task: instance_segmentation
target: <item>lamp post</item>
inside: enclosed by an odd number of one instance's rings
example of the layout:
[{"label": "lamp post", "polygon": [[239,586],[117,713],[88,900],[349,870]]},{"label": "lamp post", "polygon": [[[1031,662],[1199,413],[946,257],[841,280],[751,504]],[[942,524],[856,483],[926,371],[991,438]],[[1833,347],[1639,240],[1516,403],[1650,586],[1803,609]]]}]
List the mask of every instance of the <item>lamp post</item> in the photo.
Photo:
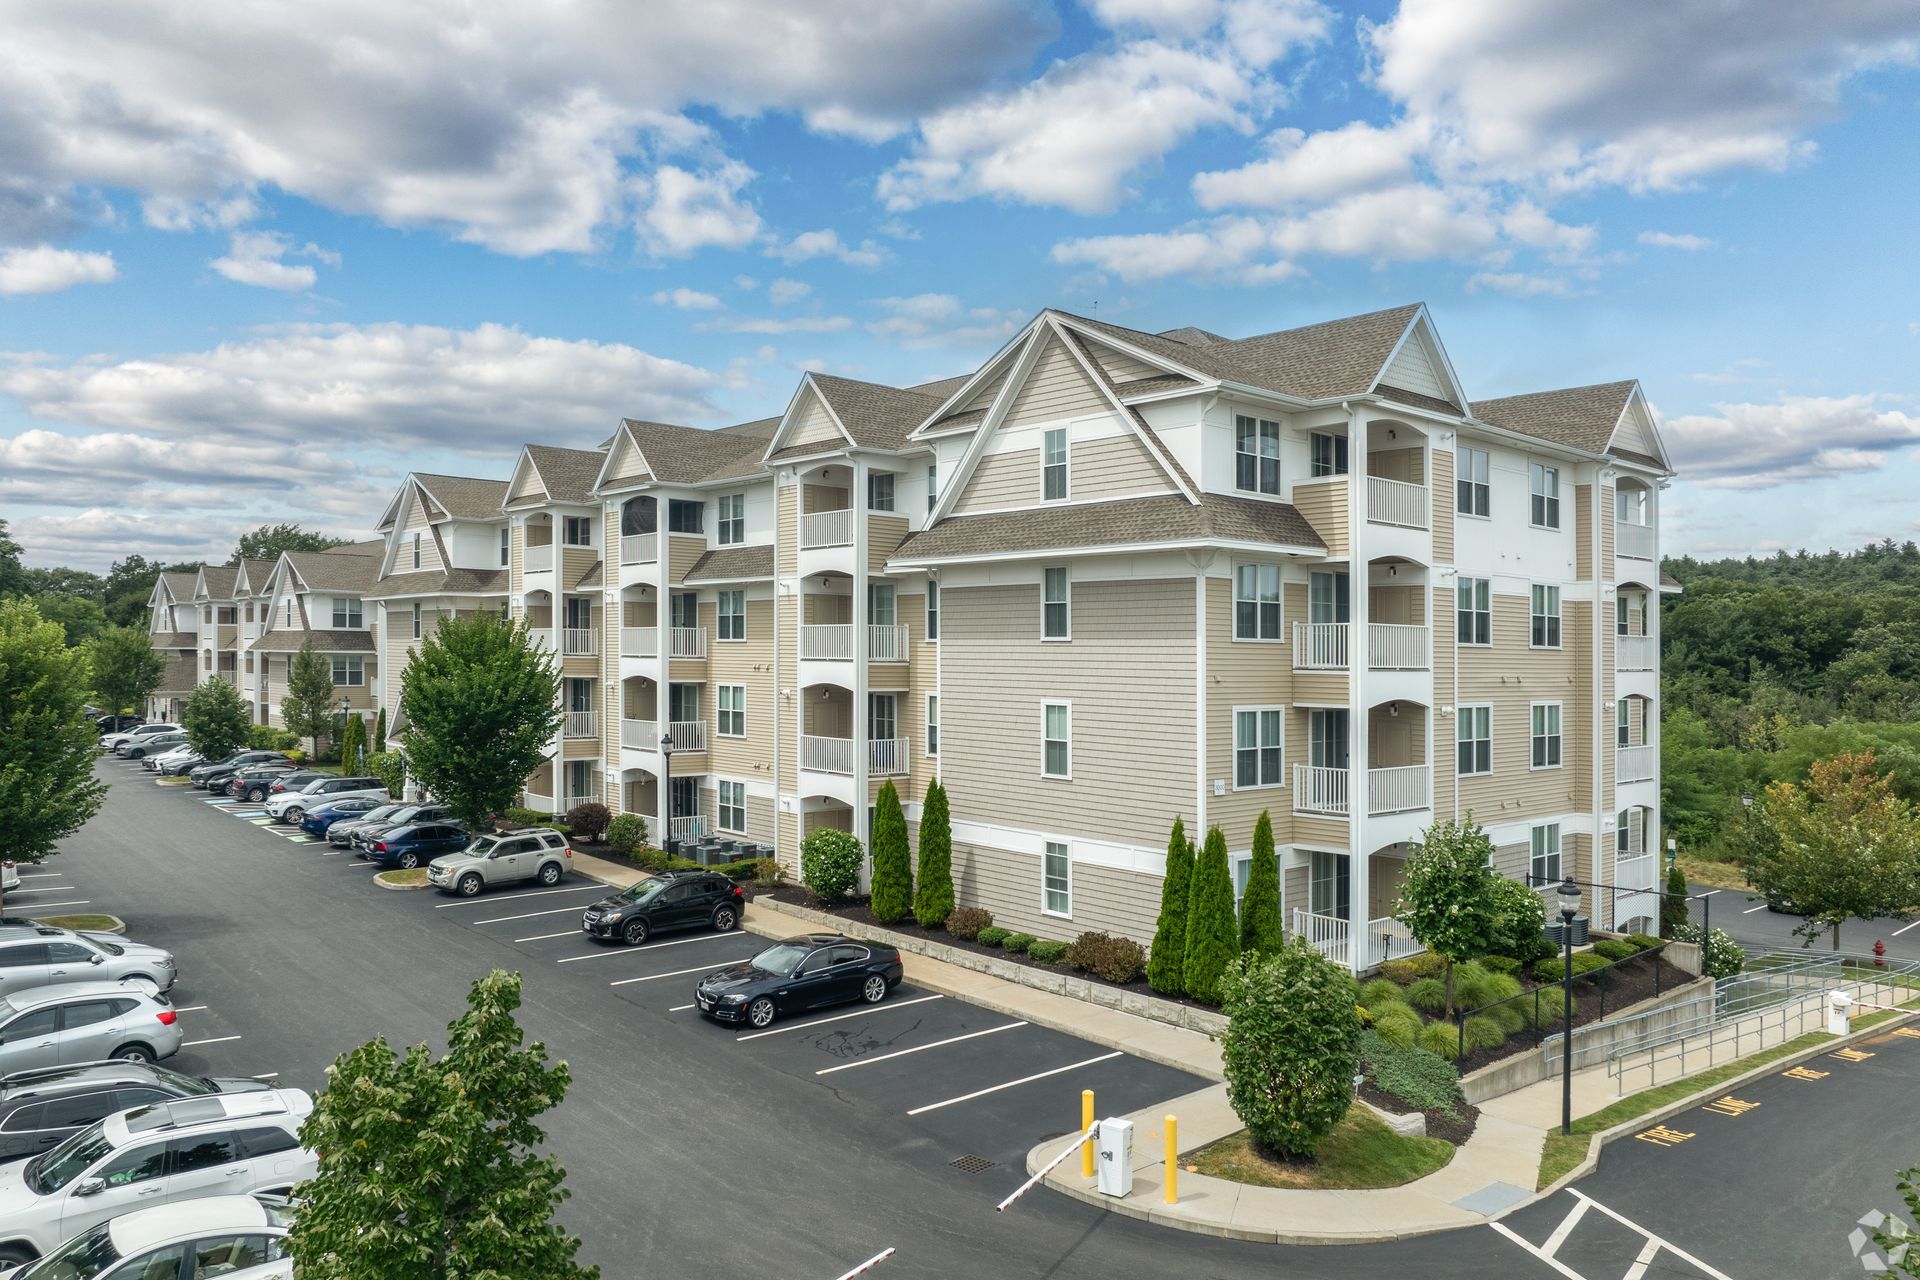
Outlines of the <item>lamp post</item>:
[{"label": "lamp post", "polygon": [[1571,1134],[1571,1085],[1574,1055],[1572,977],[1573,935],[1572,924],[1579,908],[1580,890],[1569,873],[1556,890],[1560,905],[1561,937],[1564,959],[1563,1000],[1563,1101],[1562,1134]]},{"label": "lamp post", "polygon": [[660,746],[663,760],[662,783],[667,829],[661,846],[670,860],[678,856],[678,843],[672,830],[671,756],[674,744],[670,730],[662,735]]},{"label": "lamp post", "polygon": [[340,702],[340,721],[335,741],[340,750],[342,771],[345,772],[347,764],[344,754],[345,732],[347,721],[351,711],[350,697],[343,692]]}]

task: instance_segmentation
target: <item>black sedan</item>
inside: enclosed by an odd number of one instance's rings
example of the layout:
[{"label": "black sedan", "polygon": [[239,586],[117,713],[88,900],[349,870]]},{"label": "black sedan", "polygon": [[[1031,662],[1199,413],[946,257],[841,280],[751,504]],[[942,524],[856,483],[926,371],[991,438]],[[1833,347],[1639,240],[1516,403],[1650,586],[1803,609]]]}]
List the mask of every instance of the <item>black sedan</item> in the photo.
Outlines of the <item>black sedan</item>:
[{"label": "black sedan", "polygon": [[879,1004],[902,979],[903,966],[897,949],[838,935],[800,935],[769,947],[748,961],[707,974],[696,986],[696,1003],[702,1015],[723,1022],[765,1028],[778,1016],[851,1001]]}]

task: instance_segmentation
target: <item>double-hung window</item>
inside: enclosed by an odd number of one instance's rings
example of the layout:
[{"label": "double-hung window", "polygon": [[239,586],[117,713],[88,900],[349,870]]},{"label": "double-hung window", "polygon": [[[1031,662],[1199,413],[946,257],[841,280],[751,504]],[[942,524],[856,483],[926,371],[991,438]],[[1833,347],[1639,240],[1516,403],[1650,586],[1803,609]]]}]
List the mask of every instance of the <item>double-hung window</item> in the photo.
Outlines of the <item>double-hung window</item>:
[{"label": "double-hung window", "polygon": [[1046,430],[1043,436],[1043,501],[1065,501],[1069,495],[1068,456],[1068,434],[1065,427]]},{"label": "double-hung window", "polygon": [[412,534],[411,547],[411,567],[416,570],[422,568],[422,534],[417,531]]},{"label": "double-hung window", "polygon": [[1234,710],[1234,785],[1236,789],[1277,786],[1283,782],[1283,716],[1280,707],[1240,709]]},{"label": "double-hung window", "polygon": [[1070,638],[1070,587],[1067,567],[1043,568],[1043,640],[1066,640]]},{"label": "double-hung window", "polygon": [[1065,917],[1071,915],[1071,861],[1069,847],[1065,842],[1046,841],[1043,856],[1043,913]]},{"label": "double-hung window", "polygon": [[1630,699],[1621,697],[1616,703],[1616,736],[1617,746],[1623,748],[1632,745],[1631,738]]},{"label": "double-hung window", "polygon": [[357,687],[364,684],[363,658],[359,655],[333,655],[331,660],[332,672],[332,683],[337,686]]},{"label": "double-hung window", "polygon": [[1278,495],[1280,490],[1279,447],[1280,423],[1237,414],[1235,419],[1236,457],[1236,488],[1242,491]]},{"label": "double-hung window", "polygon": [[745,783],[737,781],[720,780],[717,785],[717,797],[718,805],[717,824],[720,829],[735,832],[744,832],[746,825],[745,796]]},{"label": "double-hung window", "polygon": [[1561,704],[1557,703],[1534,703],[1531,707],[1531,767],[1535,769],[1558,768],[1562,762]]},{"label": "double-hung window", "polygon": [[335,597],[332,602],[333,629],[358,629],[362,626],[363,616],[362,602],[359,598]]},{"label": "double-hung window", "polygon": [[1530,870],[1531,883],[1537,886],[1558,882],[1562,877],[1560,830],[1558,823],[1533,826],[1530,831]]},{"label": "double-hung window", "polygon": [[717,501],[717,541],[719,545],[743,544],[745,523],[744,510],[745,494],[734,494],[720,496]]},{"label": "double-hung window", "polygon": [[670,532],[698,534],[704,532],[704,503],[690,500],[672,499],[668,503],[668,528]]},{"label": "double-hung window", "polygon": [[508,566],[510,561],[510,527],[504,526],[499,530],[499,564],[503,567]]},{"label": "double-hung window", "polygon": [[1462,577],[1457,581],[1457,644],[1486,646],[1491,644],[1490,579]]},{"label": "double-hung window", "polygon": [[1278,565],[1238,564],[1234,566],[1234,640],[1277,640],[1282,639],[1280,573]]},{"label": "double-hung window", "polygon": [[717,718],[716,731],[720,736],[735,737],[744,737],[746,733],[745,685],[717,685]]},{"label": "double-hung window", "polygon": [[927,510],[930,514],[934,509],[937,503],[938,489],[937,481],[938,471],[936,464],[929,464],[926,472],[927,486]]},{"label": "double-hung window", "polygon": [[412,639],[420,639],[422,635],[422,605],[418,602],[414,602],[411,607]]},{"label": "double-hung window", "polygon": [[890,512],[894,510],[895,486],[895,476],[892,472],[875,471],[868,474],[868,510]]},{"label": "double-hung window", "polygon": [[1043,761],[1042,776],[1052,778],[1071,778],[1071,705],[1064,702],[1043,702]]},{"label": "double-hung window", "polygon": [[1531,588],[1531,623],[1530,646],[1536,648],[1561,648],[1561,591],[1559,587],[1535,584]]},{"label": "double-hung window", "polygon": [[925,619],[925,638],[931,643],[939,640],[939,600],[940,586],[938,582],[930,580],[927,585]]},{"label": "double-hung window", "polygon": [[564,519],[563,538],[565,545],[579,547],[588,547],[592,545],[592,521],[591,517],[569,516]]},{"label": "double-hung window", "polygon": [[1560,473],[1557,467],[1532,462],[1530,469],[1531,477],[1531,523],[1538,528],[1560,529]]},{"label": "double-hung window", "polygon": [[1456,728],[1457,742],[1457,773],[1461,776],[1475,776],[1492,774],[1491,745],[1491,705],[1458,707]]},{"label": "double-hung window", "polygon": [[1349,444],[1347,435],[1322,432],[1315,432],[1310,435],[1311,474],[1314,478],[1349,474]]},{"label": "double-hung window", "polygon": [[937,756],[939,752],[939,695],[929,694],[926,699],[926,755]]},{"label": "double-hung window", "polygon": [[717,591],[717,638],[722,641],[740,641],[746,639],[746,617],[744,607],[744,588]]},{"label": "double-hung window", "polygon": [[1462,445],[1457,448],[1455,462],[1457,511],[1461,514],[1483,517],[1490,516],[1490,454],[1486,451]]}]

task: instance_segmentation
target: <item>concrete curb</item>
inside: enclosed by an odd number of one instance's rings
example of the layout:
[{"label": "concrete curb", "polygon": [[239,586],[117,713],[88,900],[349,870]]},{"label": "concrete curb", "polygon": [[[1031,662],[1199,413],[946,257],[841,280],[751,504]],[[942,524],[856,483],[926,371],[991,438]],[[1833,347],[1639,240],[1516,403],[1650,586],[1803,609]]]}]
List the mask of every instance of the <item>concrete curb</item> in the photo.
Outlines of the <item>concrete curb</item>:
[{"label": "concrete curb", "polygon": [[413,891],[432,887],[429,883],[424,881],[420,884],[406,885],[389,883],[380,877],[388,873],[383,871],[375,874],[372,881],[380,888],[391,891]]},{"label": "concrete curb", "polygon": [[[86,932],[101,933],[109,933],[117,935],[125,935],[128,930],[128,926],[122,918],[105,913],[74,913],[78,914],[95,914],[102,915],[114,922],[108,928],[86,930]],[[47,917],[32,917],[41,920],[59,918],[57,915]]]}]

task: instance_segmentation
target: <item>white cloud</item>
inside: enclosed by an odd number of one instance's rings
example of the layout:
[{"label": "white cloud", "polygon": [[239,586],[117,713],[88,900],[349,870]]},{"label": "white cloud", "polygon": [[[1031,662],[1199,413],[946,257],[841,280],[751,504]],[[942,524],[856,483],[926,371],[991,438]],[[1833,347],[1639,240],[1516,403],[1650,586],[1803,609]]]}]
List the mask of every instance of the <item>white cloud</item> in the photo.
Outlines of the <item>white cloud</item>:
[{"label": "white cloud", "polygon": [[774,335],[796,333],[820,334],[844,331],[852,327],[852,320],[844,315],[783,318],[744,318],[727,321],[715,326],[727,332]]},{"label": "white cloud", "polygon": [[709,310],[720,309],[724,304],[714,295],[684,287],[678,287],[670,291],[657,291],[651,295],[651,301],[657,305],[666,305],[682,310]]},{"label": "white cloud", "polygon": [[1566,283],[1559,278],[1518,272],[1479,272],[1468,279],[1467,292],[1493,291],[1517,298],[1565,295],[1568,291]]},{"label": "white cloud", "polygon": [[887,249],[870,240],[863,241],[857,246],[850,246],[843,242],[835,230],[827,228],[798,234],[785,244],[769,250],[772,255],[789,264],[822,257],[830,257],[850,265],[865,267],[877,266],[888,257]]},{"label": "white cloud", "polygon": [[275,232],[235,232],[231,238],[229,254],[208,263],[219,274],[238,283],[293,292],[312,289],[318,276],[312,266],[286,263],[282,259],[290,253],[314,259],[338,267],[340,256],[310,242],[295,250],[289,237]]},{"label": "white cloud", "polygon": [[653,175],[650,199],[638,219],[642,236],[654,253],[678,258],[709,246],[736,249],[748,245],[759,235],[762,223],[757,211],[737,198],[740,191],[754,175],[745,165],[729,162],[699,175],[672,165],[663,166]]},{"label": "white cloud", "polygon": [[42,294],[60,291],[78,284],[110,282],[117,278],[118,271],[111,253],[72,251],[42,245],[0,251],[0,295]]},{"label": "white cloud", "polygon": [[1664,434],[1677,469],[1703,487],[1753,490],[1839,475],[1880,470],[1892,452],[1920,444],[1920,416],[1882,407],[1883,396],[1861,394],[1841,397],[1785,396],[1773,403],[1716,403],[1713,413],[1681,416],[1668,420]]},{"label": "white cloud", "polygon": [[1018,330],[1026,317],[1016,311],[967,306],[954,294],[924,293],[918,295],[877,299],[875,304],[888,314],[864,327],[875,336],[894,340],[911,349],[939,345],[978,345],[991,341],[1002,341]]},{"label": "white cloud", "polygon": [[1199,173],[1191,183],[1196,200],[1205,209],[1237,207],[1276,208],[1305,201],[1321,201],[1402,184],[1412,176],[1415,159],[1427,140],[1421,127],[1405,122],[1382,128],[1359,120],[1337,128],[1308,134],[1297,128],[1280,128],[1264,139],[1268,157],[1234,170]]},{"label": "white cloud", "polygon": [[227,198],[210,201],[194,201],[172,196],[152,196],[142,202],[142,216],[147,225],[158,229],[177,232],[212,229],[228,230],[242,226],[258,217],[261,211],[253,193],[242,190]]},{"label": "white cloud", "polygon": [[785,278],[779,278],[771,282],[768,287],[769,300],[777,305],[786,305],[802,300],[812,293],[811,286],[801,281]]},{"label": "white cloud", "polygon": [[1685,233],[1669,233],[1649,230],[1640,232],[1637,238],[1638,243],[1652,247],[1674,249],[1686,251],[1699,251],[1714,247],[1714,240],[1693,234]]}]

